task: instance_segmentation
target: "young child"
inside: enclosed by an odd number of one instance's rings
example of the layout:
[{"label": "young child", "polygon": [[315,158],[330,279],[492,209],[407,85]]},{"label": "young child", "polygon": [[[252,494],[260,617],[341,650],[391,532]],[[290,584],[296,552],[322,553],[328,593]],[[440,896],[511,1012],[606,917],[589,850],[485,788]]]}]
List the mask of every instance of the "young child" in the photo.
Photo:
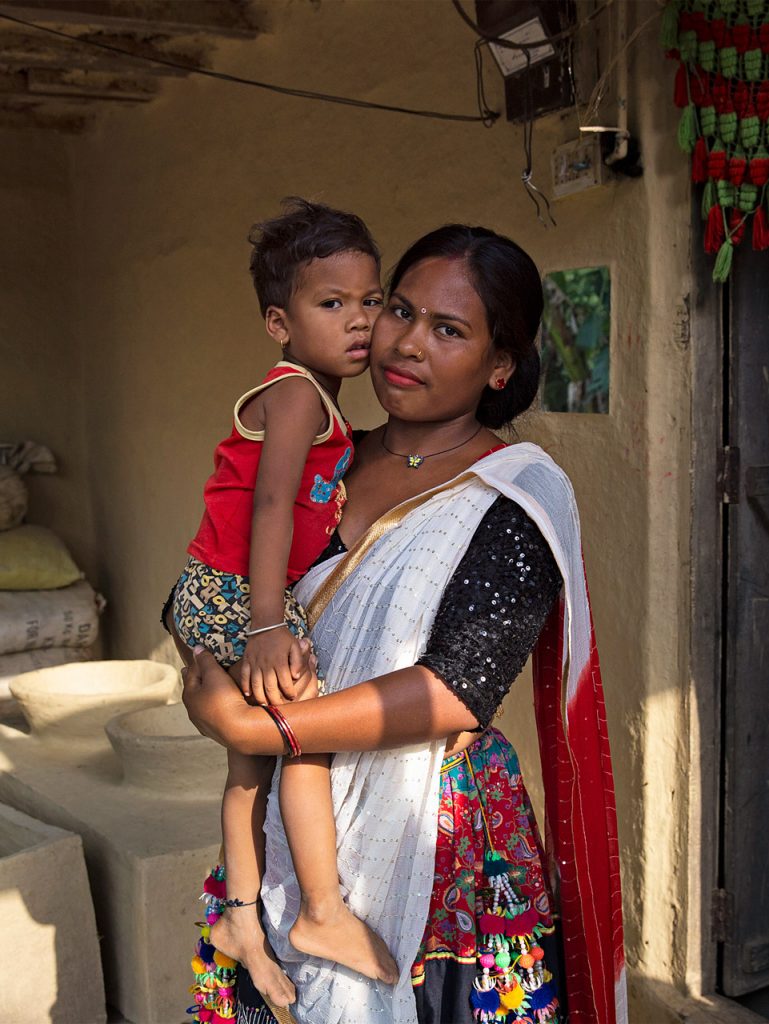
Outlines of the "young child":
[{"label": "young child", "polygon": [[[335,401],[343,378],[358,376],[367,369],[371,330],[382,306],[379,250],[359,217],[300,199],[285,200],[283,215],[256,226],[250,268],[268,334],[282,346],[283,358],[258,385],[236,401],[233,432],[216,448],[214,472],[205,486],[205,511],[173,596],[173,621],[179,637],[187,646],[205,645],[240,683],[245,697],[260,704],[278,705],[297,695],[288,656],[295,641],[288,624],[301,636],[304,614],[285,588],[299,579],[322,552],[340,519],[344,500],[343,476],[353,457],[352,434]],[[336,846],[327,757],[285,759],[280,788],[280,804],[302,896],[301,910],[290,936],[296,948],[391,983],[398,979],[398,969],[381,939],[347,909],[341,898],[336,865]],[[228,906],[209,931],[211,945],[246,966],[256,987],[276,1005],[285,1006],[295,998],[294,987],[271,956],[256,911],[264,858],[264,814],[274,761],[230,753],[222,816]]]}]

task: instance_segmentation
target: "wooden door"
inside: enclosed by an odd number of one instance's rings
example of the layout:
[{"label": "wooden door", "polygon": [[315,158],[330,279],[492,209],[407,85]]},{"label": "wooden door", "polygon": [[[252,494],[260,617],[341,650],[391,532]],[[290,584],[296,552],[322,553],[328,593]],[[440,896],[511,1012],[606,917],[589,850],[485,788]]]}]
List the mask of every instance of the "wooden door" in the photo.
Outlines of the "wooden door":
[{"label": "wooden door", "polygon": [[731,280],[725,292],[726,307],[724,321],[727,358],[724,369],[724,401],[723,514],[722,785],[720,872],[721,884],[720,986],[725,995],[740,997],[769,986],[769,253],[753,253],[746,244],[737,251]]}]

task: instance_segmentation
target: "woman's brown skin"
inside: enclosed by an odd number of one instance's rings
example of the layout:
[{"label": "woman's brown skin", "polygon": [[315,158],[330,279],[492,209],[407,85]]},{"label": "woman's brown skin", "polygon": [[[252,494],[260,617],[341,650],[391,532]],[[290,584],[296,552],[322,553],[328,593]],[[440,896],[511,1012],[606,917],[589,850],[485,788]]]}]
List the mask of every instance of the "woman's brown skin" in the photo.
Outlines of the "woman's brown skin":
[{"label": "woman's brown skin", "polygon": [[[493,345],[483,303],[475,290],[464,259],[430,258],[414,265],[405,274],[374,327],[371,356],[372,381],[380,402],[389,416],[387,424],[369,433],[357,449],[354,467],[345,479],[348,498],[339,535],[349,549],[379,517],[403,501],[454,478],[500,441],[494,433],[480,426],[474,414],[484,388],[511,376],[515,369],[511,356]],[[469,731],[479,724],[469,710],[430,669],[417,665],[360,683],[340,692],[281,706],[305,753],[387,749],[438,739],[447,739],[447,753],[464,748],[473,738]],[[285,753],[283,741],[272,720],[263,710],[246,705],[237,686],[210,654],[201,651],[185,674],[184,700],[189,716],[199,731],[236,752],[269,755]],[[429,458],[416,470],[408,468],[406,459],[386,452],[382,440],[394,453],[431,455],[458,446],[455,450]]]}]

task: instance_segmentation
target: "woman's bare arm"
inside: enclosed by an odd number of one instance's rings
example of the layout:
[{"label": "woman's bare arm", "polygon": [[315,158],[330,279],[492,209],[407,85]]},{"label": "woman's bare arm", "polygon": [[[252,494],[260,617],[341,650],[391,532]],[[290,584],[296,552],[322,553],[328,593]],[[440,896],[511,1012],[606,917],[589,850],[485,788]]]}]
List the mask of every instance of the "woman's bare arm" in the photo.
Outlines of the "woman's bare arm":
[{"label": "woman's bare arm", "polygon": [[[387,749],[439,739],[477,727],[477,721],[457,696],[427,667],[413,666],[353,686],[339,693],[280,706],[306,754]],[[196,653],[194,665],[186,671],[183,699],[191,720],[199,731],[232,750],[245,754],[273,755],[284,753],[284,743],[275,725],[265,710],[247,705],[235,683],[208,652]]]}]

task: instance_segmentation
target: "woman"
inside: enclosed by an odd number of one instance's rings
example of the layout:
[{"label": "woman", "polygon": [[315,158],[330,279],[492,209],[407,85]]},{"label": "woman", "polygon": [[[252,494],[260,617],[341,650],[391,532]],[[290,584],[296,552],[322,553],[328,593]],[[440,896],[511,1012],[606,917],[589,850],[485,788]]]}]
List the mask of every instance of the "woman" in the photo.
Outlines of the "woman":
[{"label": "woman", "polygon": [[[293,1014],[303,1024],[390,1022],[561,1021],[586,1022],[621,1024],[626,1018],[615,813],[603,704],[573,496],[568,480],[541,449],[529,444],[504,446],[493,432],[529,407],[537,391],[540,363],[535,341],[543,304],[536,266],[516,244],[485,229],[451,225],[423,237],[404,254],[393,273],[388,304],[374,327],[371,356],[372,381],[389,421],[361,441],[347,483],[345,518],[324,555],[297,586],[296,595],[307,608],[329,695],[282,708],[293,741],[306,752],[335,752],[332,774],[340,878],[351,908],[385,939],[402,972],[394,990],[314,958],[301,958],[286,940],[298,908],[298,892],[275,800],[271,800],[266,822],[268,866],[262,893],[269,940],[298,988]],[[554,884],[559,885],[565,968],[559,969],[558,937],[539,839],[514,752],[489,721],[535,644],[535,680]],[[285,739],[262,709],[247,707],[228,676],[203,653],[186,679],[184,697],[191,719],[202,732],[240,753],[286,754]],[[258,1021],[256,1004],[243,985],[238,1019]]]}]

